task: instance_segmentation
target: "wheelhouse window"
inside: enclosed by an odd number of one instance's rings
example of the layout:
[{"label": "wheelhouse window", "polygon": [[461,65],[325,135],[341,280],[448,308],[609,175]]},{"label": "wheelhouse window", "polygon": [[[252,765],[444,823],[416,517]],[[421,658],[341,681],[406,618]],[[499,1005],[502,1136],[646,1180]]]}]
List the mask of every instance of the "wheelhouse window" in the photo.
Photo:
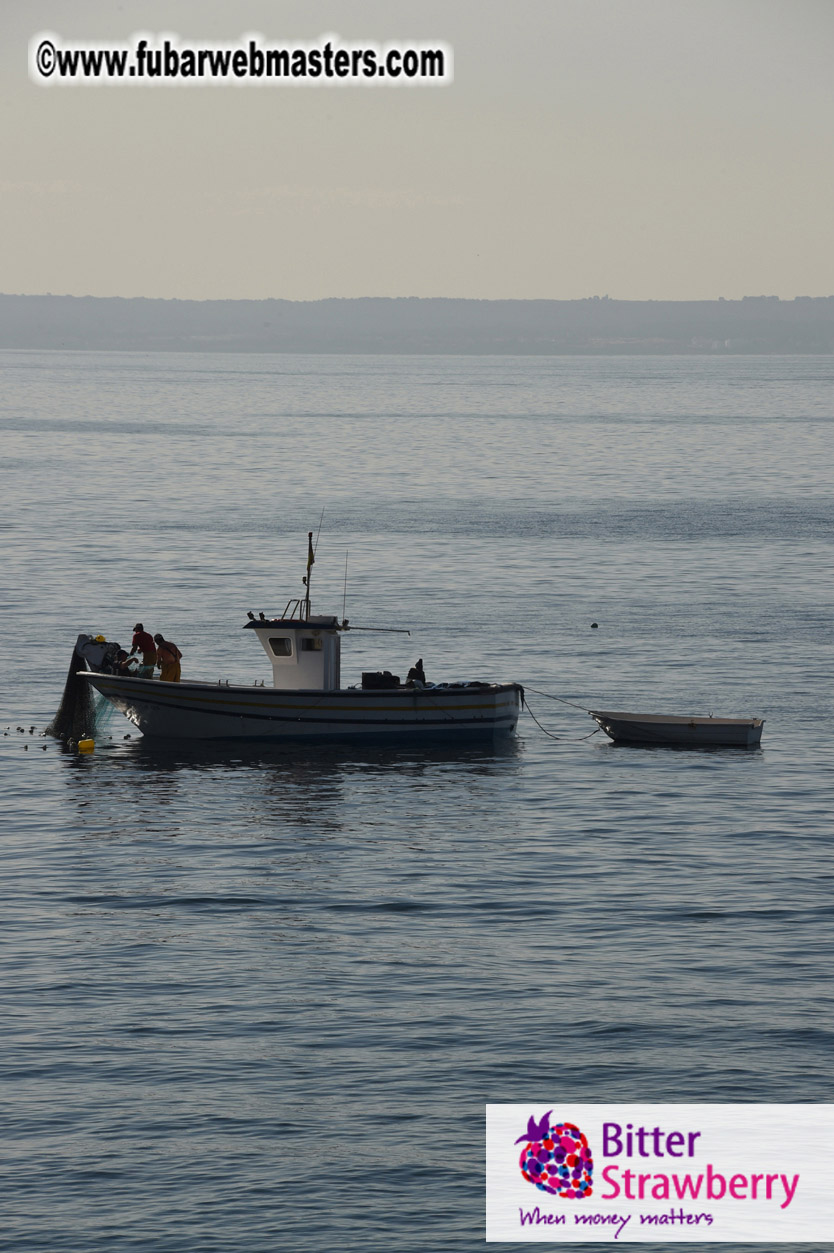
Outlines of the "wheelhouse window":
[{"label": "wheelhouse window", "polygon": [[322,642],[321,638],[301,638],[301,651],[322,651]]},{"label": "wheelhouse window", "polygon": [[269,637],[269,644],[272,651],[275,656],[284,657],[292,656],[292,641],[290,637]]}]

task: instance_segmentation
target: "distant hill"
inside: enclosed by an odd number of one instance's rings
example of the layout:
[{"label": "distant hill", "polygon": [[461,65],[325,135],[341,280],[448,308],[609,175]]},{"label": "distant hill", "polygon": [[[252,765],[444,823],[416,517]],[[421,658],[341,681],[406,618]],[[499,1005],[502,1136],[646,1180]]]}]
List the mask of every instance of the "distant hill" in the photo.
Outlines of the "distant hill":
[{"label": "distant hill", "polygon": [[530,354],[680,353],[695,354],[778,353],[834,353],[834,297],[801,297],[788,301],[765,297],[696,302],[620,301],[604,297],[570,301],[389,298],[328,299],[308,302],[279,300],[239,301],[194,301],[56,296],[0,295],[0,349],[148,350],[325,353]]}]

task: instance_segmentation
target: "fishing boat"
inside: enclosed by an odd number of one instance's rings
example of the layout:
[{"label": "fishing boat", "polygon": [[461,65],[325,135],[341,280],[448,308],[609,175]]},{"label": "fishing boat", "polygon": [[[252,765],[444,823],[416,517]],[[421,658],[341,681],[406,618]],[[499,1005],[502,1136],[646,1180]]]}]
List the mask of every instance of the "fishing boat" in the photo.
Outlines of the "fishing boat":
[{"label": "fishing boat", "polygon": [[263,739],[281,741],[308,741],[325,739],[378,740],[491,737],[514,733],[524,697],[519,683],[472,681],[441,683],[406,682],[386,671],[364,673],[361,685],[341,687],[341,640],[351,630],[384,630],[388,628],[352,627],[347,619],[311,614],[310,575],[314,557],[310,532],[305,597],[290,601],[278,618],[250,612],[243,627],[257,638],[271,662],[272,681],[243,686],[226,682],[192,681],[166,682],[156,678],[108,673],[107,648],[80,636],[75,652],[85,668],[75,670],[76,676],[106,698],[147,737],[187,740],[234,739]]},{"label": "fishing boat", "polygon": [[760,745],[764,720],[756,718],[731,718],[707,716],[683,716],[601,711],[589,710],[590,715],[613,741],[635,744],[686,747],[733,747],[754,748]]}]

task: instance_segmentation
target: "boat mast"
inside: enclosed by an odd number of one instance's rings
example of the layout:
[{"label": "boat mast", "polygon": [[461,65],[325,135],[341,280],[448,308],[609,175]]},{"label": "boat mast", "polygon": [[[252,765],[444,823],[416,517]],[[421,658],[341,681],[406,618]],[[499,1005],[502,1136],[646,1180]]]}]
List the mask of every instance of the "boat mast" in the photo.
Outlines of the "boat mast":
[{"label": "boat mast", "polygon": [[344,585],[343,590],[343,625],[346,621],[346,594],[347,582],[348,560],[348,554],[349,550],[346,550],[345,555]]},{"label": "boat mast", "polygon": [[310,588],[311,568],[315,561],[313,546],[313,532],[308,532],[308,548],[307,571],[306,577],[304,581],[306,589],[305,602],[305,621],[309,621],[310,615]]}]

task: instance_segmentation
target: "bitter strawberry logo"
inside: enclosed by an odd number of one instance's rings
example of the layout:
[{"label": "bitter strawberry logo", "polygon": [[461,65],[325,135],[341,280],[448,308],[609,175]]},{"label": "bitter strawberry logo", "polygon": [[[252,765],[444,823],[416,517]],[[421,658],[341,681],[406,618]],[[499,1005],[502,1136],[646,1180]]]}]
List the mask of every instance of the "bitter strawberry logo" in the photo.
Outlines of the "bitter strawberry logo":
[{"label": "bitter strawberry logo", "polygon": [[575,1124],[565,1123],[550,1124],[551,1110],[537,1123],[533,1115],[528,1118],[527,1131],[514,1142],[524,1143],[519,1162],[523,1177],[542,1191],[565,1198],[581,1199],[592,1195],[593,1168],[592,1153],[586,1137]]}]

